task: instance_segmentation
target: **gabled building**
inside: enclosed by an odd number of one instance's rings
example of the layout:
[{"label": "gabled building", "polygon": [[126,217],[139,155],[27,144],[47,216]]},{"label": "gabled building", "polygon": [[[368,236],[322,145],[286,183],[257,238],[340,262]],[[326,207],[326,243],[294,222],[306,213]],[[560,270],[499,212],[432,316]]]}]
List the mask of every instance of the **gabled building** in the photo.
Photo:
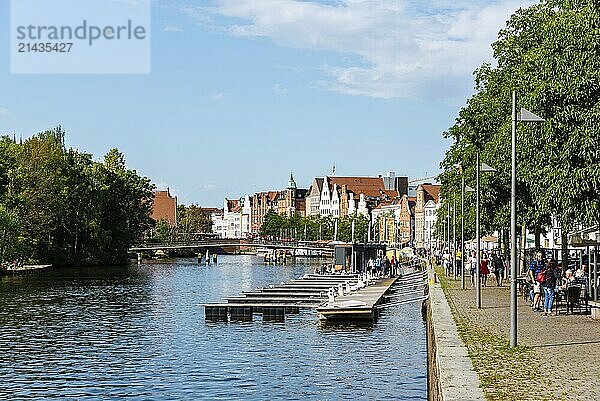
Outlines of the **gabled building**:
[{"label": "gabled building", "polygon": [[308,190],[306,189],[299,189],[293,177],[293,174],[290,174],[290,178],[286,189],[278,192],[275,201],[277,213],[283,216],[290,217],[296,215],[304,216],[306,208],[305,200]]},{"label": "gabled building", "polygon": [[375,240],[381,242],[392,243],[396,243],[400,242],[399,229],[399,225],[401,213],[401,198],[394,198],[396,199],[386,200],[383,201],[371,211],[372,225],[376,230],[376,235]]},{"label": "gabled building", "polygon": [[158,190],[153,192],[153,199],[151,217],[156,222],[163,220],[167,222],[172,227],[177,226],[177,197],[172,197],[167,187],[167,190]]},{"label": "gabled building", "polygon": [[437,218],[437,210],[441,202],[439,193],[442,186],[428,183],[417,186],[416,194],[415,215],[415,247],[430,249],[436,246],[436,239],[434,235],[434,229]]},{"label": "gabled building", "polygon": [[404,246],[414,246],[415,222],[415,213],[416,197],[410,197],[407,195],[403,195],[400,203],[401,207],[399,225],[399,242]]},{"label": "gabled building", "polygon": [[348,177],[328,176],[314,179],[307,196],[306,215],[330,216],[335,218],[348,216],[354,214],[361,214],[368,217],[371,210],[383,201],[397,198],[408,191],[408,177],[396,177],[394,173],[389,173],[387,177]]},{"label": "gabled building", "polygon": [[213,233],[217,234],[220,238],[246,238],[251,231],[251,208],[249,195],[236,200],[232,200],[225,198],[223,204],[223,215],[213,215]]},{"label": "gabled building", "polygon": [[264,217],[269,210],[275,210],[276,206],[276,199],[278,195],[278,191],[268,191],[264,192],[259,192],[254,194],[251,198],[251,233],[258,233],[264,221]]}]

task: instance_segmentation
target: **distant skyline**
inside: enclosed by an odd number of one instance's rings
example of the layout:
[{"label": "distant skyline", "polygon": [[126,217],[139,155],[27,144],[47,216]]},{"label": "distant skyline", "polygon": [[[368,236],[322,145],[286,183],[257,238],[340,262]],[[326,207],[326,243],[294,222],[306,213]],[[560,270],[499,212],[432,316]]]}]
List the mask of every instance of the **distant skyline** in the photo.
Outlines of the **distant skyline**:
[{"label": "distant skyline", "polygon": [[433,0],[426,4],[415,0],[342,0],[298,1],[219,0],[199,2],[189,0],[158,0],[152,2],[152,73],[143,75],[11,75],[9,55],[9,2],[0,3],[0,53],[6,55],[0,61],[0,133],[25,137],[61,124],[67,133],[67,145],[93,154],[98,160],[113,146],[125,154],[128,166],[151,178],[160,188],[169,187],[181,203],[220,206],[224,197],[238,197],[258,191],[284,189],[291,171],[300,187],[308,187],[314,177],[329,175],[335,163],[337,175],[386,175],[390,170],[413,179],[438,174],[440,161],[450,143],[441,136],[453,123],[458,111],[473,90],[472,71],[484,62],[492,62],[491,44],[512,13],[533,1],[464,1]]}]

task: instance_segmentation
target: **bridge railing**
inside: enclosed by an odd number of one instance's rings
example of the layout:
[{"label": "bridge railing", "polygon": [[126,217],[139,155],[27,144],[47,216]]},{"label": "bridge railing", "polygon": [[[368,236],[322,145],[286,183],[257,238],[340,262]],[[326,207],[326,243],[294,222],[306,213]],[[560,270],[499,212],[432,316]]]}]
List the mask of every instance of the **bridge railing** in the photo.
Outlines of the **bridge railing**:
[{"label": "bridge railing", "polygon": [[307,241],[284,239],[278,240],[256,239],[231,239],[221,238],[219,239],[209,239],[198,241],[171,241],[167,242],[155,241],[145,241],[134,245],[129,249],[150,248],[157,248],[196,247],[221,245],[228,246],[261,246],[302,247],[330,249],[334,246],[329,243],[321,241]]}]

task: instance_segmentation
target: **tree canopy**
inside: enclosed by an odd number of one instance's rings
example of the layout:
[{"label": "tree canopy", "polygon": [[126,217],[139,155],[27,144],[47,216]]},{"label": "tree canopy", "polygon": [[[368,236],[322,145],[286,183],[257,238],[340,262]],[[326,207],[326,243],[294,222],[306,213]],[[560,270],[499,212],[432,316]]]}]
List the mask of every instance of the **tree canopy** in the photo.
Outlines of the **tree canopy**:
[{"label": "tree canopy", "polygon": [[18,143],[6,136],[0,139],[0,262],[21,259],[27,261],[49,263],[57,265],[104,264],[120,264],[126,262],[128,249],[151,224],[150,215],[153,187],[148,179],[126,168],[124,156],[116,149],[110,150],[102,162],[95,162],[90,154],[65,147],[65,131],[59,127],[33,136],[22,143]]},{"label": "tree canopy", "polygon": [[[599,4],[590,0],[559,1],[545,0],[533,6],[516,11],[499,34],[498,40],[492,45],[497,66],[485,64],[475,71],[475,93],[460,111],[455,123],[444,135],[454,141],[441,164],[442,197],[449,203],[460,197],[461,177],[456,165],[460,163],[467,184],[474,187],[476,151],[480,152],[481,160],[497,169],[497,173],[481,175],[482,230],[488,232],[508,227],[510,218],[511,130],[512,90],[517,91],[517,109],[523,107],[545,118],[545,123],[517,123],[517,192],[518,222],[534,230],[549,224],[551,216],[555,216],[566,230],[578,225],[594,225],[600,222],[600,151],[600,24]],[[466,214],[473,216],[473,197],[468,199]],[[447,213],[444,205],[440,213]]]},{"label": "tree canopy", "polygon": [[[310,240],[314,241],[319,240],[333,240],[335,233],[335,220],[330,217],[313,216],[303,217],[297,215],[290,217],[281,216],[271,209],[265,216],[260,233],[263,236],[283,237]],[[338,229],[337,239],[345,242],[350,242],[352,238],[352,222],[354,222],[355,228],[354,237],[356,241],[365,241],[369,225],[369,219],[362,215],[354,215],[346,217],[341,217],[337,219]]]}]

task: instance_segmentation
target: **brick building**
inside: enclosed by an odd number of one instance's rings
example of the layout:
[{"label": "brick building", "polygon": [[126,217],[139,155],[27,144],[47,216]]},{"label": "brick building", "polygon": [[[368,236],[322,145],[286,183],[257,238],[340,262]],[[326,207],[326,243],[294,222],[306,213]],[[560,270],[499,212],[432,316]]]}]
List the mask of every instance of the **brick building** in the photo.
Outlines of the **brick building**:
[{"label": "brick building", "polygon": [[153,201],[151,218],[156,221],[165,220],[169,225],[173,227],[177,225],[177,197],[172,197],[167,187],[167,190],[159,190],[153,192]]}]

